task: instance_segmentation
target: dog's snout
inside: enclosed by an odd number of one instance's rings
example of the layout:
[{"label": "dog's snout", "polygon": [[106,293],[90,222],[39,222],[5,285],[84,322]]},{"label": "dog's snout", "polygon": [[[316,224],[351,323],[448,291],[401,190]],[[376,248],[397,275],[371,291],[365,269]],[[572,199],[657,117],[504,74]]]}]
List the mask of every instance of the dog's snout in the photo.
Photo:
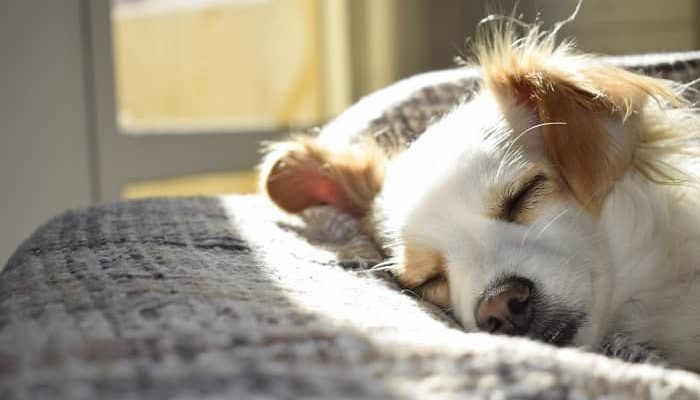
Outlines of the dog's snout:
[{"label": "dog's snout", "polygon": [[476,323],[479,329],[489,332],[511,335],[523,335],[528,332],[533,315],[532,304],[532,294],[533,286],[532,282],[526,279],[517,277],[510,277],[499,282],[491,289],[486,291],[479,300],[475,312]]}]

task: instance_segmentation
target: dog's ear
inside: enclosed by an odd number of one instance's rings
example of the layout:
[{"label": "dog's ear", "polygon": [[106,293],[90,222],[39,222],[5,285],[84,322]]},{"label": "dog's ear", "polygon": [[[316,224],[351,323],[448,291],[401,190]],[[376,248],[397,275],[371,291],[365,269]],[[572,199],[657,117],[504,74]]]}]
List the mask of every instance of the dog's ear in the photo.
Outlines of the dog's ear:
[{"label": "dog's ear", "polygon": [[371,206],[372,200],[382,185],[385,165],[383,153],[376,145],[369,143],[360,143],[334,148],[320,142],[314,138],[303,136],[298,136],[289,141],[271,145],[262,167],[261,188],[280,208],[292,213],[299,212],[311,206],[325,204],[336,208],[354,216],[361,217],[367,214]]},{"label": "dog's ear", "polygon": [[[663,81],[602,64],[590,58],[574,54],[567,45],[554,46],[552,37],[531,34],[520,41],[515,41],[507,34],[492,41],[479,52],[486,85],[496,96],[509,119],[508,108],[523,108],[530,111],[534,118],[541,152],[557,170],[577,201],[590,211],[599,212],[604,198],[616,180],[620,178],[631,164],[639,132],[639,117],[650,99],[677,102],[677,98],[672,89]],[[516,135],[529,128],[518,121],[509,120]]]}]

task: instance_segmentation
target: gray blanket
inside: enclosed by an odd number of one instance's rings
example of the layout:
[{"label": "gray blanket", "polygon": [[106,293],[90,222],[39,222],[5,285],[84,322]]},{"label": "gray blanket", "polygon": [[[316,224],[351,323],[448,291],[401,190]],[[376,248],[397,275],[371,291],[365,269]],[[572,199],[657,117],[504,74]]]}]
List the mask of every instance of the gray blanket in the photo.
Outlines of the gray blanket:
[{"label": "gray blanket", "polygon": [[[0,399],[391,399],[592,399],[700,399],[700,379],[694,374],[645,365],[625,363],[575,349],[560,349],[522,339],[461,332],[447,317],[409,295],[400,292],[386,276],[364,269],[376,256],[358,234],[352,219],[325,224],[324,209],[311,210],[301,218],[283,215],[259,197],[234,196],[219,198],[156,199],[104,205],[61,215],[44,226],[17,251],[0,277]],[[354,246],[355,260],[339,260],[336,254]]]}]

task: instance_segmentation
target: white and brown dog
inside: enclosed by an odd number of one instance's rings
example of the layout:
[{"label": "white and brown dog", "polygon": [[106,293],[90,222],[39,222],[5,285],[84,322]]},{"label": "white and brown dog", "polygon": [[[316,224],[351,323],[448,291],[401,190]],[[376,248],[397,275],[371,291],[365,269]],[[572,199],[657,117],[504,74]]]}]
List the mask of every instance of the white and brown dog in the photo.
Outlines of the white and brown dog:
[{"label": "white and brown dog", "polygon": [[658,350],[671,364],[700,370],[700,211],[696,173],[700,126],[698,118],[683,99],[680,85],[611,67],[575,51],[569,43],[556,44],[554,35],[534,28],[517,38],[511,24],[502,24],[477,41],[475,53],[483,80],[479,93],[435,123],[406,150],[393,157],[369,141],[338,148],[306,136],[273,146],[264,164],[262,186],[270,198],[283,209],[295,213],[315,204],[328,204],[363,219],[365,229],[384,250],[400,283],[434,304],[451,309],[466,329],[525,336],[557,345],[598,346],[611,333],[619,333]]}]

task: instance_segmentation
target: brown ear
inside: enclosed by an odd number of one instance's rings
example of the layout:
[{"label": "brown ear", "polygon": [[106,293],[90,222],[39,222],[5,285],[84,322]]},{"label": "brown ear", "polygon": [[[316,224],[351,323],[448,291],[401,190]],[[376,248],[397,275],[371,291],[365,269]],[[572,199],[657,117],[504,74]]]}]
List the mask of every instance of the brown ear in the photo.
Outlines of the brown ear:
[{"label": "brown ear", "polygon": [[[637,141],[635,123],[636,119],[622,114],[628,112],[619,109],[607,96],[592,93],[556,76],[541,74],[536,83],[526,88],[529,92],[518,94],[526,97],[526,101],[535,109],[539,122],[544,154],[557,169],[578,202],[585,208],[597,214],[601,209],[604,199],[616,180],[621,178],[631,164],[634,148]],[[618,134],[614,134],[608,130],[612,123],[617,125]]]},{"label": "brown ear", "polygon": [[[582,206],[595,213],[599,212],[603,201],[615,181],[620,178],[631,165],[634,151],[639,139],[639,117],[650,99],[662,99],[677,103],[678,99],[665,82],[602,64],[590,58],[574,54],[566,45],[555,47],[551,37],[540,38],[532,33],[520,42],[504,43],[508,36],[489,47],[482,47],[480,57],[486,85],[501,102],[503,109],[515,103],[533,111],[540,125],[542,152],[559,172],[573,195]],[[520,121],[509,121],[515,129],[528,129],[519,125]]]},{"label": "brown ear", "polygon": [[280,208],[292,213],[299,212],[313,205],[327,204],[354,216],[364,216],[371,206],[372,200],[381,187],[384,174],[384,159],[382,151],[375,145],[367,143],[359,143],[335,149],[318,142],[315,138],[300,136],[288,141],[271,146],[270,151],[262,167],[261,188]]}]

